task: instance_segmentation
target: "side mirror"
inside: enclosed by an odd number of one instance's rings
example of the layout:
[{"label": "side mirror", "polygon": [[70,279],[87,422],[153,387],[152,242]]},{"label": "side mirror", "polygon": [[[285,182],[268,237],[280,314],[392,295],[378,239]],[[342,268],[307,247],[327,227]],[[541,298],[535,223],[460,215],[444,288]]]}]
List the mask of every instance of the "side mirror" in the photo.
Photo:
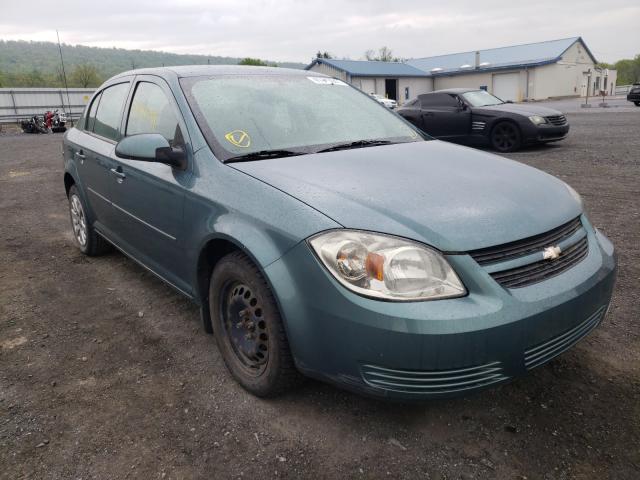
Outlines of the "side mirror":
[{"label": "side mirror", "polygon": [[508,100],[504,103],[511,104],[515,103],[514,102],[510,100]]},{"label": "side mirror", "polygon": [[183,148],[171,147],[167,140],[161,134],[151,133],[149,134],[139,134],[123,138],[116,146],[115,150],[116,156],[121,158],[140,161],[164,163],[177,168],[182,169],[186,168],[186,156]]}]

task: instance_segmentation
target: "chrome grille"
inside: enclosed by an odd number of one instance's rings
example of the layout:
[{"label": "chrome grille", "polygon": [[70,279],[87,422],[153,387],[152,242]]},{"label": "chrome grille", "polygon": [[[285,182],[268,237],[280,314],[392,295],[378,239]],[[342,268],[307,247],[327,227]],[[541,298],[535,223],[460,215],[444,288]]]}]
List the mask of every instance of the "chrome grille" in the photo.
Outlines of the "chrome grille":
[{"label": "chrome grille", "polygon": [[473,121],[472,124],[471,129],[477,131],[484,130],[486,123],[487,122],[479,121]]},{"label": "chrome grille", "polygon": [[550,124],[558,126],[566,125],[567,121],[565,116],[563,115],[557,115],[553,116],[549,116],[545,117]]},{"label": "chrome grille", "polygon": [[490,274],[498,283],[507,288],[516,288],[528,286],[542,281],[559,274],[577,264],[587,256],[588,252],[588,240],[586,236],[575,244],[564,250],[555,260],[542,260],[519,267],[492,273]]},{"label": "chrome grille", "polygon": [[561,226],[547,232],[521,240],[500,245],[472,251],[468,253],[482,266],[494,263],[503,262],[533,253],[542,250],[550,245],[554,245],[571,236],[582,227],[579,216],[571,221]]},{"label": "chrome grille", "polygon": [[525,367],[530,370],[547,362],[565,351],[574,345],[598,325],[602,319],[606,310],[606,306],[602,306],[594,314],[578,325],[567,331],[543,343],[525,350]]},{"label": "chrome grille", "polygon": [[364,381],[369,385],[377,388],[396,392],[433,394],[458,392],[487,386],[510,378],[504,372],[501,363],[497,361],[478,366],[449,370],[439,370],[423,371],[391,369],[373,365],[362,365],[362,374]]}]

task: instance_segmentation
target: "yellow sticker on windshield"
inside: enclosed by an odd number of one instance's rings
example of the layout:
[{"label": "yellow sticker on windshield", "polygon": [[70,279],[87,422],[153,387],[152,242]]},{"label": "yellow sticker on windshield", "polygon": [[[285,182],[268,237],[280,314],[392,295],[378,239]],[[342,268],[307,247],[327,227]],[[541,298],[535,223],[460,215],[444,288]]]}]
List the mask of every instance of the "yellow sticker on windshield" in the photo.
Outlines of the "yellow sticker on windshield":
[{"label": "yellow sticker on windshield", "polygon": [[251,143],[250,137],[246,131],[240,130],[235,130],[225,134],[225,139],[235,146],[241,148],[248,148]]}]

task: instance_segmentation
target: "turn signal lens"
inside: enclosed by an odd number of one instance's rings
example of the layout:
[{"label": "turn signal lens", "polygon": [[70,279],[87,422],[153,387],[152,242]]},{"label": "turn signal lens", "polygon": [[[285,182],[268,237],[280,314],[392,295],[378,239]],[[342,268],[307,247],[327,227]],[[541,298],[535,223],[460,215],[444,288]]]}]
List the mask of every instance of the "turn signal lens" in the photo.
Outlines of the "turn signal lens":
[{"label": "turn signal lens", "polygon": [[322,262],[337,280],[351,290],[362,295],[377,298],[402,301],[438,299],[463,296],[467,293],[462,283],[442,254],[431,248],[421,244],[400,238],[381,234],[349,230],[335,230],[317,235],[309,239],[309,243]]}]

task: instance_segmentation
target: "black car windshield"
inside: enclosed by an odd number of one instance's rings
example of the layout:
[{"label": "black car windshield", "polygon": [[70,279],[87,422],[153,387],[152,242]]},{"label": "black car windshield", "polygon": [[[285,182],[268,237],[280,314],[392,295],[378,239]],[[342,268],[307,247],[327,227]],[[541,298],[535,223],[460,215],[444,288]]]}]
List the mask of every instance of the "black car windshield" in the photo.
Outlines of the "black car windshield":
[{"label": "black car windshield", "polygon": [[504,101],[497,97],[488,93],[487,91],[483,90],[477,90],[464,93],[462,95],[466,102],[470,104],[473,107],[477,107],[497,105],[505,103]]},{"label": "black car windshield", "polygon": [[[377,144],[419,141],[426,139],[422,134],[369,96],[341,81],[325,77],[298,75],[251,75],[223,75],[212,77],[189,77],[181,79],[181,86],[200,126],[215,154],[224,161],[238,158],[251,159],[272,158],[277,155],[262,155],[267,152],[273,151],[309,153],[337,146],[344,148],[360,148]],[[249,155],[258,151],[261,155]]]}]

